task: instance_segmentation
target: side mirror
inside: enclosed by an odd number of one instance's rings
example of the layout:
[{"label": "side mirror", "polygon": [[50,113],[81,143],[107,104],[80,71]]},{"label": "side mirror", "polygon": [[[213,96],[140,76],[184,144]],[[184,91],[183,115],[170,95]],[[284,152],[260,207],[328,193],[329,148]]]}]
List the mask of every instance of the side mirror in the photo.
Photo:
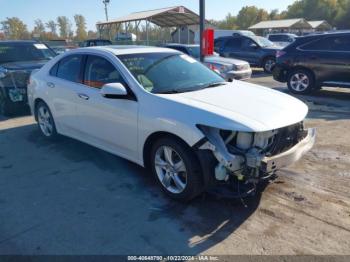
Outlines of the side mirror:
[{"label": "side mirror", "polygon": [[257,49],[260,47],[258,45],[253,43],[254,44],[250,44],[250,48],[253,49]]},{"label": "side mirror", "polygon": [[115,99],[119,99],[127,97],[128,93],[126,89],[123,84],[119,83],[108,83],[110,84],[105,84],[100,91],[101,95],[106,98]]}]

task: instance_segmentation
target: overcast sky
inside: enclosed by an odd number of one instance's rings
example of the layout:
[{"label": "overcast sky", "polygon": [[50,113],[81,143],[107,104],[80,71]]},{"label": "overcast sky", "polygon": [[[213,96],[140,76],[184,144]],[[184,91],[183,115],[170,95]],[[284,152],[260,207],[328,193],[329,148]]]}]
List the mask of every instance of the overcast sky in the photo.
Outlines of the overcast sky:
[{"label": "overcast sky", "polygon": [[[0,22],[7,17],[18,17],[24,21],[32,31],[33,27],[33,20],[40,18],[45,22],[52,19],[56,19],[56,17],[64,15],[69,17],[73,24],[73,18],[74,14],[81,14],[85,16],[87,20],[87,25],[88,29],[95,30],[95,22],[105,20],[104,11],[104,6],[101,0],[0,0]],[[276,9],[283,10],[287,8],[294,0],[233,0],[206,0],[206,7],[207,19],[221,19],[225,17],[229,11],[235,15],[243,6],[252,5],[269,10]],[[199,0],[111,0],[109,7],[109,12],[110,18],[116,18],[134,12],[160,8],[172,6],[183,5],[198,13]]]}]

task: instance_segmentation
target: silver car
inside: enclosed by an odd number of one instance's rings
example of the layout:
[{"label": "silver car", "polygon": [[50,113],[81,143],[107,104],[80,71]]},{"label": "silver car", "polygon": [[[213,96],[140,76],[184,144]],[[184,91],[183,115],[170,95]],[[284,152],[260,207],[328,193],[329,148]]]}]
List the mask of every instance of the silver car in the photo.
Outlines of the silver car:
[{"label": "silver car", "polygon": [[[218,73],[224,78],[228,81],[237,80],[243,80],[251,78],[252,71],[248,62],[241,60],[230,58],[220,57],[218,54],[214,53],[214,55],[205,57],[204,63],[210,68]],[[180,51],[193,57],[194,58],[199,59],[200,55],[200,49],[199,45],[181,44],[169,44],[165,47]]]}]

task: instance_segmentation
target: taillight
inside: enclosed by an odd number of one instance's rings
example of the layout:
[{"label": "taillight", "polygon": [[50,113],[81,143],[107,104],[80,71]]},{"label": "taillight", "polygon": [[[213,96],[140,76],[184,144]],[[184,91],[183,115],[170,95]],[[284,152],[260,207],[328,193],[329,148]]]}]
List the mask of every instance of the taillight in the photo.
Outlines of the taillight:
[{"label": "taillight", "polygon": [[276,53],[276,58],[278,58],[286,54],[286,52],[281,50],[278,50]]}]

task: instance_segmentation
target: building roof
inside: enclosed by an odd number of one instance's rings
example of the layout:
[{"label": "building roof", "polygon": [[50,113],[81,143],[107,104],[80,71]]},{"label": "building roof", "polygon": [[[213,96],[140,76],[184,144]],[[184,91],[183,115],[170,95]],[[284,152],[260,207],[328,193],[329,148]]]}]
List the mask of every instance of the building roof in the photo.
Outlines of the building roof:
[{"label": "building roof", "polygon": [[179,26],[199,24],[199,17],[197,14],[183,6],[178,6],[172,7],[165,8],[146,11],[132,13],[126,16],[121,17],[110,21],[100,22],[97,23],[97,26],[101,26],[106,25],[122,23],[136,21],[147,20],[159,26],[164,27],[174,27]]},{"label": "building roof", "polygon": [[308,21],[310,25],[311,25],[313,29],[332,29],[332,26],[325,20],[322,20],[318,21]]},{"label": "building roof", "polygon": [[256,24],[248,28],[251,29],[284,29],[288,28],[299,29],[312,29],[311,25],[304,19],[300,18],[298,19],[291,19],[277,20],[263,21]]}]

